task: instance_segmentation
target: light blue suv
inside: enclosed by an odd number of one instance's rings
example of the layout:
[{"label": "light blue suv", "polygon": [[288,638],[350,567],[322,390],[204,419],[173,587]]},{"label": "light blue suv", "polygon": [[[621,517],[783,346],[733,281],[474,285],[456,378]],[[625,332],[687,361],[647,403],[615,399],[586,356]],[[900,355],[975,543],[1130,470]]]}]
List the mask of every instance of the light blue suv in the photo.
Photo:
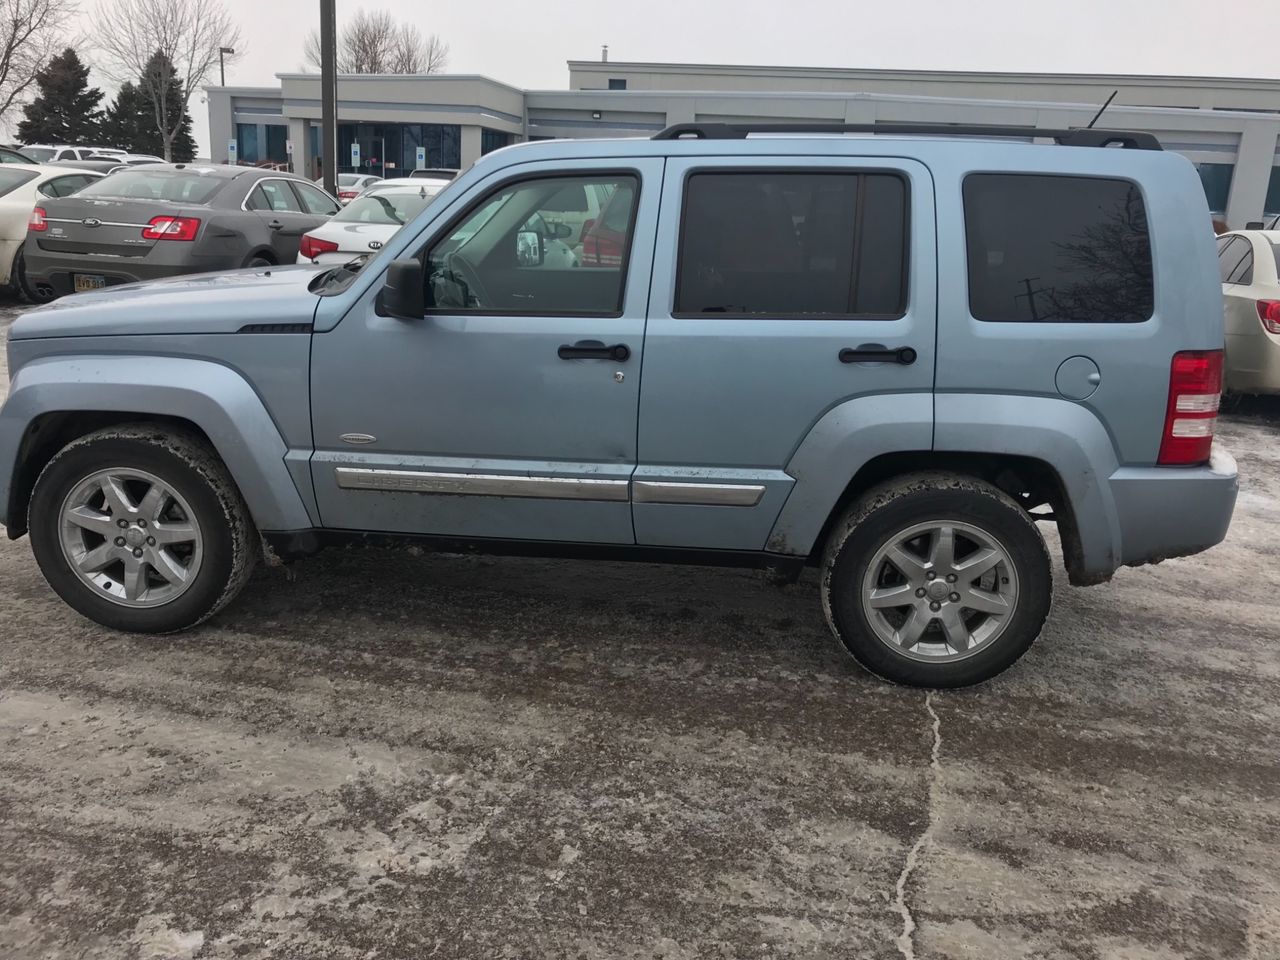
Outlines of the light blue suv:
[{"label": "light blue suv", "polygon": [[[1056,522],[1071,583],[1104,582],[1119,568],[1202,551],[1225,537],[1238,489],[1235,462],[1212,443],[1221,381],[1223,309],[1204,195],[1192,165],[1145,135],[1101,131],[861,126],[754,128],[709,124],[674,127],[651,139],[522,144],[484,156],[369,260],[325,270],[297,266],[192,277],[70,297],[17,320],[8,346],[12,388],[0,416],[0,509],[11,538],[30,532],[35,557],[53,589],[84,616],[125,631],[176,631],[209,618],[236,595],[263,549],[286,560],[339,540],[408,537],[440,549],[764,567],[785,578],[818,565],[825,613],[839,641],[869,671],[905,683],[944,688],[988,679],[1015,661],[1039,634],[1051,602],[1051,564],[1036,522]],[[526,229],[535,214],[551,227],[569,217],[576,257],[548,267],[545,233]]]}]

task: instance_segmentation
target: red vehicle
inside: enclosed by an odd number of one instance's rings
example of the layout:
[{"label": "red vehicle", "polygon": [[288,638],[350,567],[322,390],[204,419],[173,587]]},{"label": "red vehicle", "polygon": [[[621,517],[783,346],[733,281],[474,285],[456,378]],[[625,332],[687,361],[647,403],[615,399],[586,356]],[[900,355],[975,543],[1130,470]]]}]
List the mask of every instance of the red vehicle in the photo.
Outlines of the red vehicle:
[{"label": "red vehicle", "polygon": [[623,263],[629,226],[634,198],[634,188],[622,184],[611,196],[598,220],[589,220],[584,223],[582,233],[581,267],[617,267]]}]

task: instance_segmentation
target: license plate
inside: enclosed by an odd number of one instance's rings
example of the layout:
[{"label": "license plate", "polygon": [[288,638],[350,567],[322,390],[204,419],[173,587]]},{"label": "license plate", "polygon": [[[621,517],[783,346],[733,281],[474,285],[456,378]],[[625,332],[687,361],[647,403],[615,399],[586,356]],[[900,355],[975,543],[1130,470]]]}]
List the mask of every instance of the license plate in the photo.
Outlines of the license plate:
[{"label": "license plate", "polygon": [[83,292],[102,288],[106,286],[106,280],[104,276],[96,275],[73,274],[73,288],[75,292]]}]

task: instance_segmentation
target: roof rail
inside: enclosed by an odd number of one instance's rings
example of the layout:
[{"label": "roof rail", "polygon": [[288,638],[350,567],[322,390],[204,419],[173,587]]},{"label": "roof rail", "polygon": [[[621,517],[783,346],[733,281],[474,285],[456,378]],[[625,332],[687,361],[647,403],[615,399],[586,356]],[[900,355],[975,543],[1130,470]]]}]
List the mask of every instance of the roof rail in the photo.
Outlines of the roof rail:
[{"label": "roof rail", "polygon": [[916,136],[941,136],[950,135],[997,138],[1052,138],[1058,145],[1093,147],[1119,147],[1129,149],[1162,150],[1159,140],[1151,133],[1084,128],[1053,129],[1024,126],[996,126],[965,124],[898,122],[883,121],[875,123],[725,123],[719,122],[674,124],[653,135],[653,140],[700,139],[745,139],[750,133],[783,134],[818,134],[863,133]]}]

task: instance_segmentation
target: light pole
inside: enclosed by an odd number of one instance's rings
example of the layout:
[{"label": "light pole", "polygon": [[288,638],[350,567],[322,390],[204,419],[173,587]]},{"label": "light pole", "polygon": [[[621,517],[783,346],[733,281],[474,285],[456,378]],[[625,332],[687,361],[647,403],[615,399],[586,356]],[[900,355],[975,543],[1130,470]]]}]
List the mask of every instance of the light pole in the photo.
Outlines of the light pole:
[{"label": "light pole", "polygon": [[225,70],[224,55],[234,55],[235,51],[233,47],[221,46],[219,49],[220,75],[220,86],[225,86]]},{"label": "light pole", "polygon": [[321,135],[321,172],[324,190],[336,197],[337,171],[337,84],[336,61],[336,16],[334,0],[319,0],[320,20],[322,130]]}]

